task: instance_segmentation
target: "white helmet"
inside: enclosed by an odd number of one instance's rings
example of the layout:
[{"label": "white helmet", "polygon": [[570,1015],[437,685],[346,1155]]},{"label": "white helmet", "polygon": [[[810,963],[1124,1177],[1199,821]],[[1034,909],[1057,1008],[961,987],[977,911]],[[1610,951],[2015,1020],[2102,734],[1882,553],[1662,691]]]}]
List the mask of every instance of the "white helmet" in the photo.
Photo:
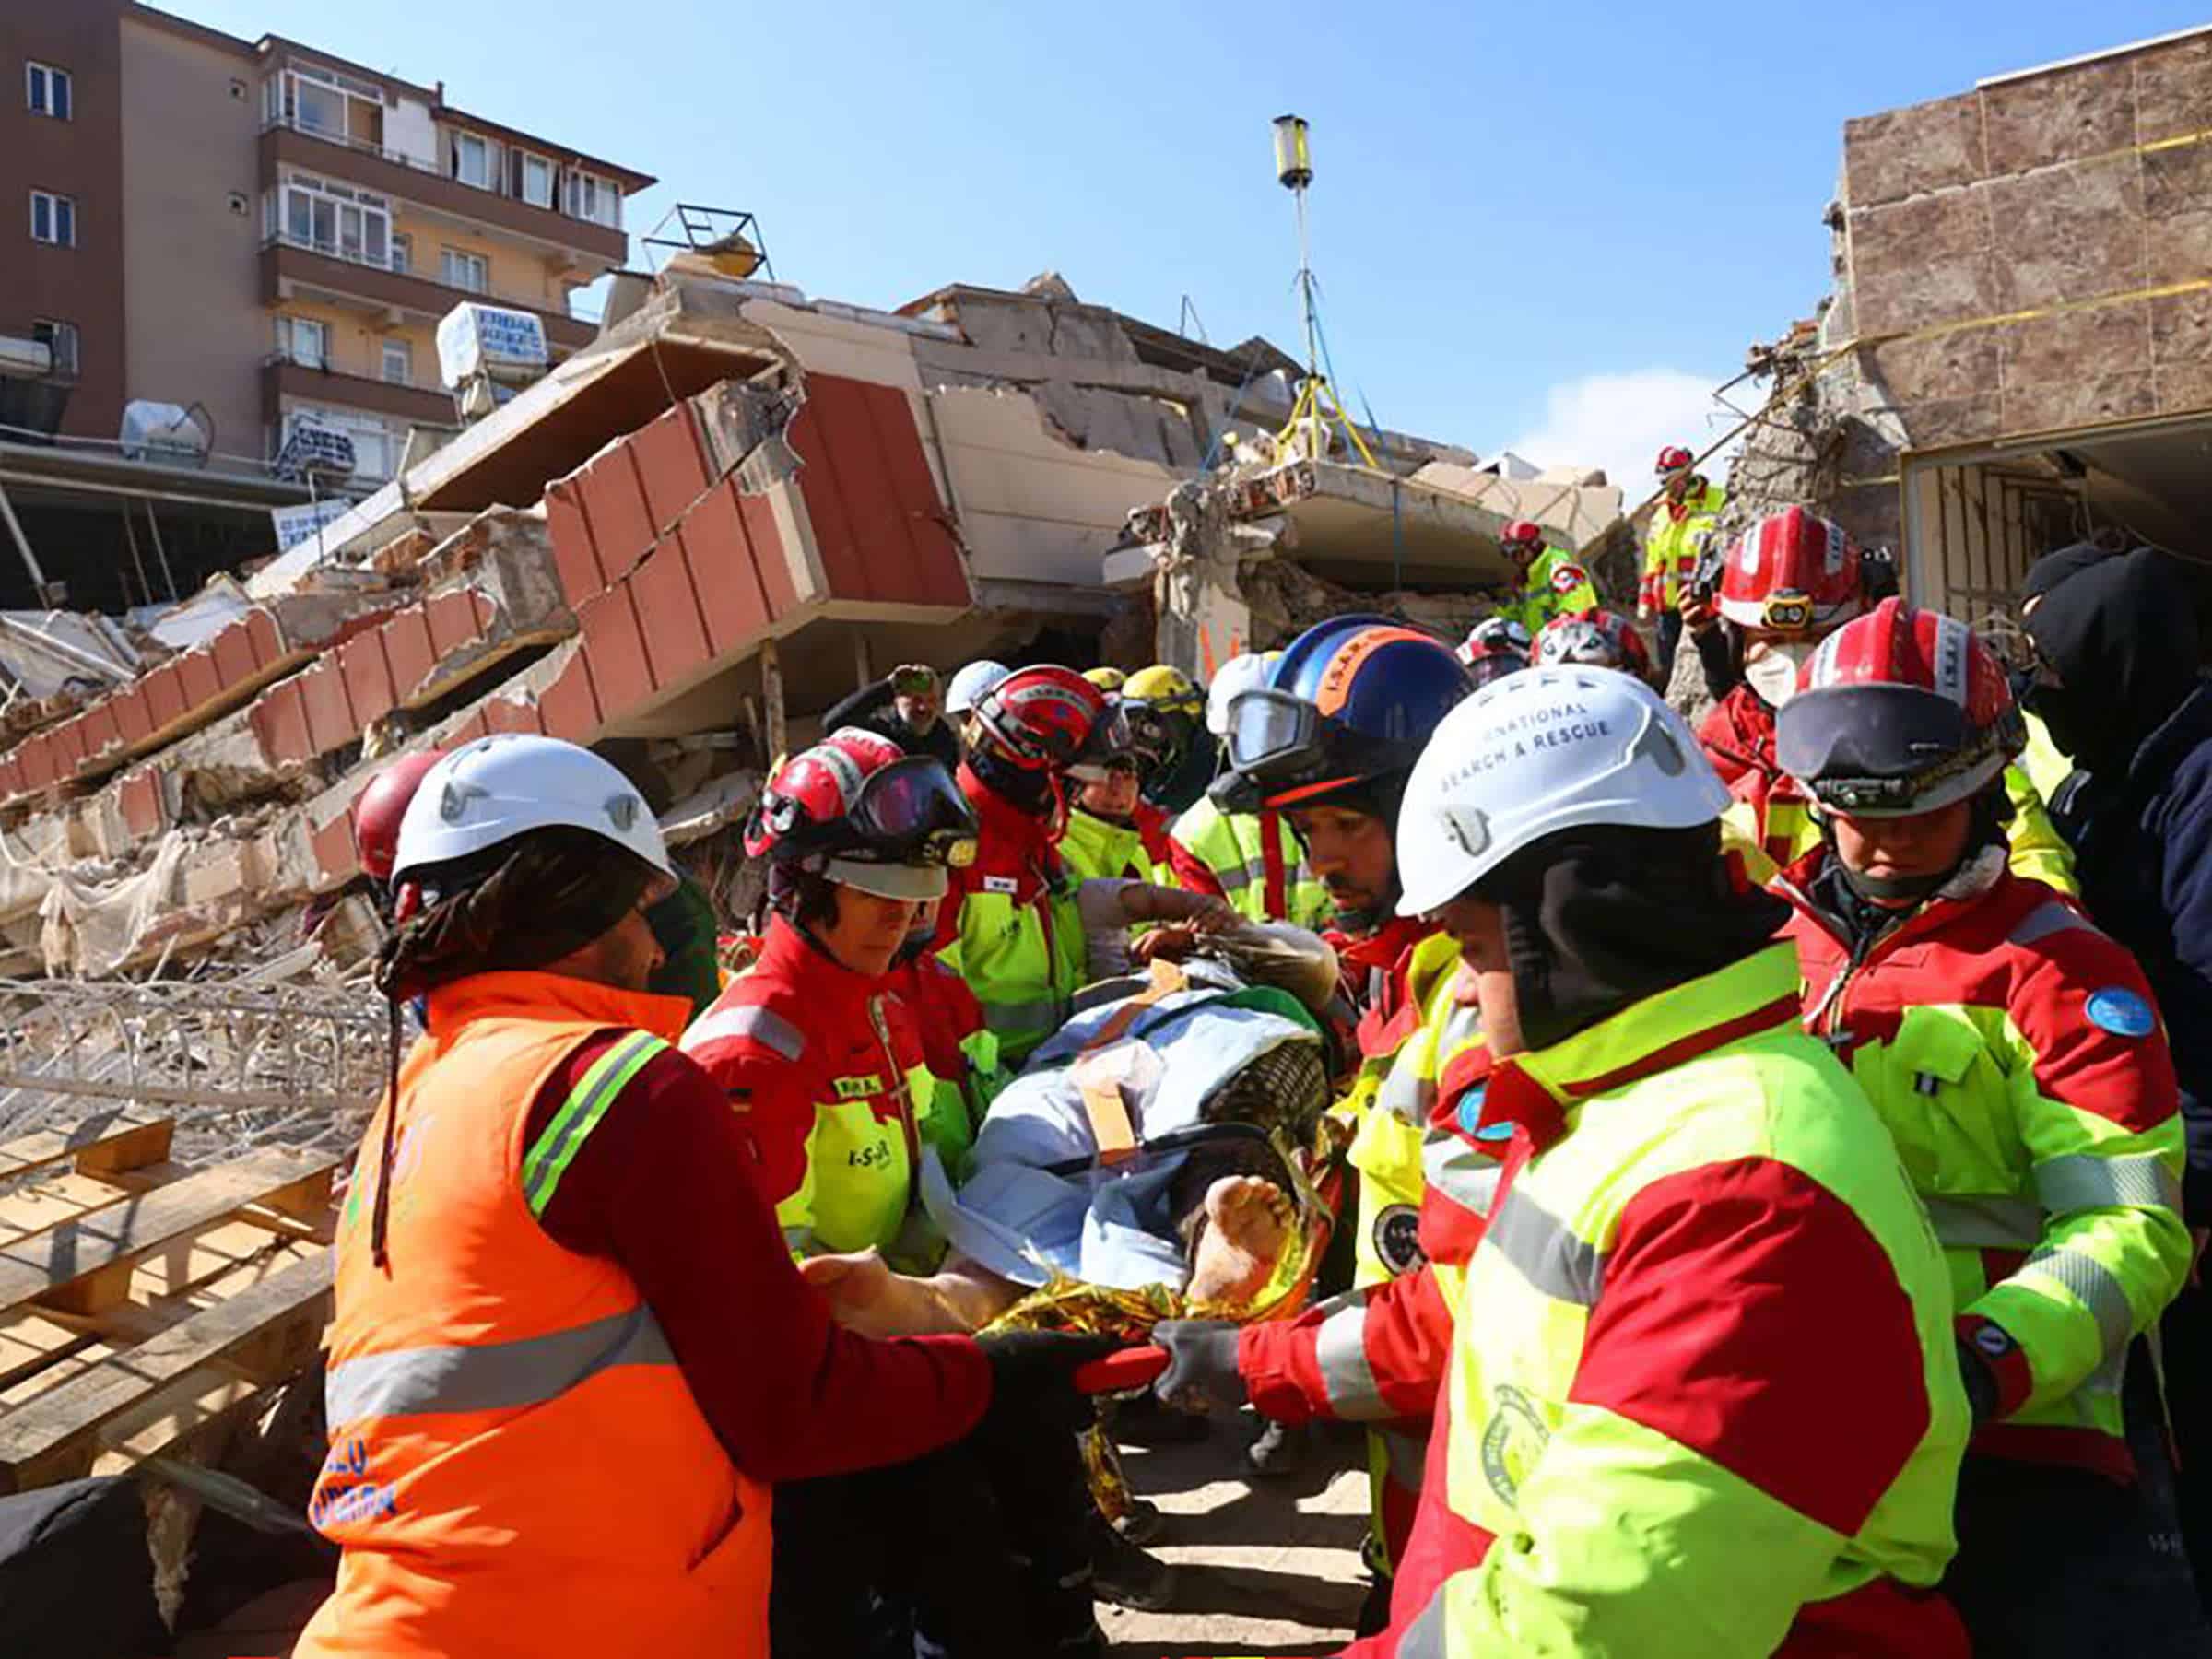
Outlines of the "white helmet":
[{"label": "white helmet", "polygon": [[980,659],[964,665],[951,677],[944,712],[956,715],[971,712],[981,698],[1007,677],[1011,671],[1005,665],[993,660]]},{"label": "white helmet", "polygon": [[1491,682],[1448,712],[1416,764],[1406,786],[1397,829],[1397,863],[1404,887],[1399,913],[1417,917],[1443,906],[1521,849],[1554,831],[1590,824],[1681,830],[1713,821],[1731,799],[1683,719],[1643,682],[1618,670],[1568,665],[1533,668]]},{"label": "white helmet", "polygon": [[1230,704],[1239,694],[1263,687],[1282,653],[1279,650],[1258,653],[1244,653],[1230,658],[1220,665],[1208,687],[1206,722],[1208,732],[1218,738],[1227,738],[1230,727]]},{"label": "white helmet", "polygon": [[674,882],[676,876],[655,818],[640,793],[616,767],[589,750],[561,740],[532,735],[506,734],[477,739],[443,757],[423,778],[402,818],[392,877],[396,882],[414,868],[461,858],[542,828],[566,826],[592,830],[641,859]]}]

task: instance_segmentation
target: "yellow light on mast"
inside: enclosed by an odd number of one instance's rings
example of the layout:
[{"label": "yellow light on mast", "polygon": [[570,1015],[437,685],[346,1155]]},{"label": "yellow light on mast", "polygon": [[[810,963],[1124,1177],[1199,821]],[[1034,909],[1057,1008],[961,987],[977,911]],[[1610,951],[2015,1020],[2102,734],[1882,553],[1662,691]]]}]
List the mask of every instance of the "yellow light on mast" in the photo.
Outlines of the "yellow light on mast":
[{"label": "yellow light on mast", "polygon": [[1276,117],[1273,124],[1275,155],[1278,182],[1288,189],[1301,190],[1312,182],[1313,173],[1311,159],[1308,122],[1295,113]]}]

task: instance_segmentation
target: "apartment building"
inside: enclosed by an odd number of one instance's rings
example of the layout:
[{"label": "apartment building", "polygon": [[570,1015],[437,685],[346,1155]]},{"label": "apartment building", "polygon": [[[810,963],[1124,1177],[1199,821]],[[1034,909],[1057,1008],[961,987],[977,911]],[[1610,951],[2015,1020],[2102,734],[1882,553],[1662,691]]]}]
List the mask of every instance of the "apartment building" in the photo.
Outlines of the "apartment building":
[{"label": "apartment building", "polygon": [[127,398],[199,406],[221,453],[273,457],[303,421],[351,439],[357,484],[374,484],[397,470],[410,426],[452,424],[453,405],[440,386],[432,329],[454,303],[472,299],[538,313],[556,359],[590,341],[595,327],[571,315],[571,294],[625,261],[624,198],[654,182],[645,174],[473,113],[449,101],[443,84],[405,80],[277,35],[247,41],[130,0],[0,0],[0,74],[22,76],[23,105],[0,124],[0,187],[24,205],[29,258],[0,253],[0,334],[60,334],[56,375],[75,378],[63,431],[113,439]]}]

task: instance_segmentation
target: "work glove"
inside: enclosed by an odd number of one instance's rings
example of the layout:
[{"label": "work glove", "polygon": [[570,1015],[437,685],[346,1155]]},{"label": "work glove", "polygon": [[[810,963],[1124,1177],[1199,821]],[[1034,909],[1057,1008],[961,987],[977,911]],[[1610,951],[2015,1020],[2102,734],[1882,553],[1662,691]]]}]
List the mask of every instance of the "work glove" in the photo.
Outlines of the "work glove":
[{"label": "work glove", "polygon": [[1234,1411],[1247,1403],[1250,1394],[1238,1369],[1239,1325],[1223,1320],[1174,1320],[1161,1322],[1153,1327],[1152,1341],[1169,1353],[1169,1367],[1153,1383],[1155,1394],[1165,1404],[1185,1409]]},{"label": "work glove", "polygon": [[1080,1367],[1119,1350],[1127,1344],[1112,1336],[1060,1332],[1031,1331],[986,1335],[976,1339],[993,1368],[993,1393],[978,1432],[985,1437],[1027,1436],[1049,1430],[1071,1434],[1090,1425],[1095,1414],[1092,1400],[1076,1388],[1072,1374]]},{"label": "work glove", "polygon": [[1956,1344],[1962,1381],[1972,1413],[1973,1425],[1977,1430],[1995,1416],[2001,1394],[1998,1380],[1986,1359],[1969,1343],[1962,1341]]}]

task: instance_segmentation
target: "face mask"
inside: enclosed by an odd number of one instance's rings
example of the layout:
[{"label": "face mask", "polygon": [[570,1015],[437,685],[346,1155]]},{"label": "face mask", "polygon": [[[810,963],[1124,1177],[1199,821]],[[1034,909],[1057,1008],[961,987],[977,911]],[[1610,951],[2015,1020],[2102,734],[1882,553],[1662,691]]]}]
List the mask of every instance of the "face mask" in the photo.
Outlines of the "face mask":
[{"label": "face mask", "polygon": [[1745,677],[1756,693],[1771,708],[1780,709],[1796,691],[1800,669],[1818,649],[1816,641],[1768,642],[1760,655],[1745,665]]}]

